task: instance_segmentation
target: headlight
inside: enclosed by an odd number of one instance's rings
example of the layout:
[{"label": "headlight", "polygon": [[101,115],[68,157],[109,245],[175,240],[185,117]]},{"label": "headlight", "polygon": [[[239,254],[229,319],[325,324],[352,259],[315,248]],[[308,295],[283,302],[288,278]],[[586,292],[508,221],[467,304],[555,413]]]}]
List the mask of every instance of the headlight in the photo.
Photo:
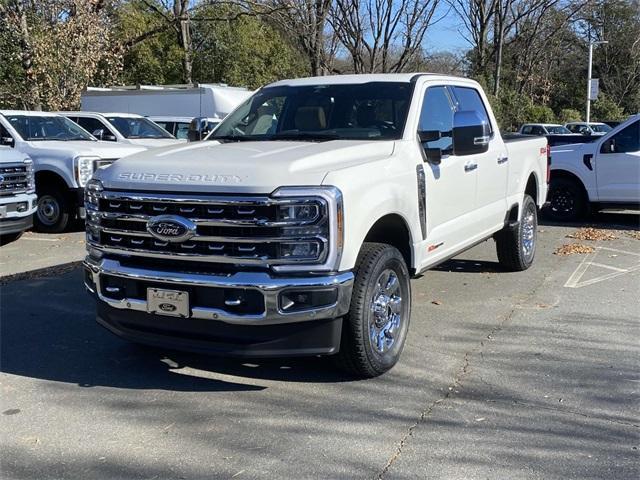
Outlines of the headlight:
[{"label": "headlight", "polygon": [[92,210],[97,210],[99,206],[99,196],[103,189],[103,185],[98,179],[92,179],[87,182],[84,192],[85,198],[85,208],[87,211]]},{"label": "headlight", "polygon": [[35,193],[35,177],[33,165],[33,161],[29,158],[25,158],[23,162],[25,164],[27,176],[27,193]]},{"label": "headlight", "polygon": [[101,159],[98,157],[94,157],[80,156],[75,158],[75,173],[77,182],[80,187],[84,187],[90,179],[93,174],[95,167],[94,162]]},{"label": "headlight", "polygon": [[341,191],[335,187],[283,187],[275,191],[271,196],[279,200],[286,200],[286,203],[278,205],[278,219],[282,224],[282,235],[291,238],[295,238],[295,242],[283,240],[279,245],[279,257],[284,260],[290,258],[293,264],[273,266],[274,271],[334,271],[338,269],[342,252],[344,236],[343,227],[343,205]]}]

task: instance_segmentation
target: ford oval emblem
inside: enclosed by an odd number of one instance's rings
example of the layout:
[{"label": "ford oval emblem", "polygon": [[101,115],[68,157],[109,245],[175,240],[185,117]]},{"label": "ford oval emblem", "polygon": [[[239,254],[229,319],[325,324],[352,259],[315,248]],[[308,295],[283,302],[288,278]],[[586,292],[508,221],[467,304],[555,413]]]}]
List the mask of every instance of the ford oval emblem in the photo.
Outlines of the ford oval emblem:
[{"label": "ford oval emblem", "polygon": [[167,303],[161,303],[159,306],[160,309],[165,312],[174,312],[178,309],[177,308],[175,305]]},{"label": "ford oval emblem", "polygon": [[146,229],[152,236],[160,240],[174,243],[187,241],[196,234],[196,224],[186,218],[174,215],[162,215],[150,218],[147,222]]}]

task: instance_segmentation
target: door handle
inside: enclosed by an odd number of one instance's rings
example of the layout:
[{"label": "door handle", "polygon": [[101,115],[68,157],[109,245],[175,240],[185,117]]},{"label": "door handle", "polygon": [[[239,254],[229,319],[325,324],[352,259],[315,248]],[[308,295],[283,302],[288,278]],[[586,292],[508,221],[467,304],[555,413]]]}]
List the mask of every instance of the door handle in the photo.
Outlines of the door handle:
[{"label": "door handle", "polygon": [[502,155],[497,158],[497,163],[500,164],[506,163],[508,160],[508,156],[504,155],[504,156]]},{"label": "door handle", "polygon": [[474,170],[477,169],[478,165],[477,163],[466,163],[464,167],[465,172],[469,172]]}]

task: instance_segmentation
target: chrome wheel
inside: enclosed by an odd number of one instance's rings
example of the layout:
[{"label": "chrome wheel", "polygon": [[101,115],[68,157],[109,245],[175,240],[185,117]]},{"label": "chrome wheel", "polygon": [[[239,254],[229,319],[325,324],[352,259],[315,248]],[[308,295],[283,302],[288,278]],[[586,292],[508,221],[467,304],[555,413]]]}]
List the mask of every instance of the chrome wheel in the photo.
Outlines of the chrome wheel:
[{"label": "chrome wheel", "polygon": [[535,251],[536,229],[536,213],[534,208],[528,208],[525,212],[522,221],[522,248],[524,256],[528,259],[532,257]]},{"label": "chrome wheel", "polygon": [[59,219],[61,211],[60,205],[56,198],[50,195],[44,195],[38,198],[38,203],[37,216],[39,221],[43,224],[49,226],[54,225]]},{"label": "chrome wheel", "polygon": [[369,333],[371,344],[375,352],[382,355],[392,349],[396,341],[397,335],[401,328],[402,324],[403,301],[401,293],[400,282],[396,273],[390,269],[386,269],[378,277],[371,301],[369,321]]}]

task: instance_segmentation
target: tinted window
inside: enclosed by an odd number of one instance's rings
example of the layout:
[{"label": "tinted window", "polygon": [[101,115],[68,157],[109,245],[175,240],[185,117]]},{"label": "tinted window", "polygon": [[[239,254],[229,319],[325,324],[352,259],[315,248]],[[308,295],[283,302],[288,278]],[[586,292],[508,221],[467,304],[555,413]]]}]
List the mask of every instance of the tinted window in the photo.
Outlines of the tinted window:
[{"label": "tinted window", "polygon": [[4,137],[7,138],[11,137],[11,136],[7,130],[4,126],[5,125],[0,124],[0,137]]},{"label": "tinted window", "polygon": [[452,143],[451,132],[453,128],[453,108],[447,91],[445,87],[429,87],[425,93],[420,116],[419,127],[419,131],[434,131],[445,132],[450,136],[439,139],[438,141],[427,142],[423,145],[427,148],[439,148],[445,151],[451,149]]},{"label": "tinted window", "polygon": [[534,127],[533,130],[533,134],[536,135],[544,135],[545,133],[542,127]]},{"label": "tinted window", "polygon": [[88,133],[75,123],[63,116],[9,115],[5,117],[11,125],[25,141],[52,140],[60,141],[81,140],[93,141],[94,139]]},{"label": "tinted window", "polygon": [[175,124],[174,122],[168,121],[160,121],[154,120],[154,122],[168,132],[174,135],[175,136],[174,128]]},{"label": "tinted window", "polygon": [[147,138],[152,139],[169,138],[173,138],[171,134],[146,118],[130,117],[108,117],[107,120],[126,138],[134,139]]},{"label": "tinted window", "polygon": [[613,129],[609,126],[605,124],[599,125],[600,124],[596,124],[594,125],[590,125],[591,128],[593,132],[600,133],[606,133],[612,130]]},{"label": "tinted window", "polygon": [[531,134],[532,132],[532,127],[530,126],[526,126],[522,128],[522,133],[525,134]]},{"label": "tinted window", "polygon": [[626,127],[604,143],[601,150],[601,153],[627,153],[640,151],[640,121],[637,121]]},{"label": "tinted window", "polygon": [[213,140],[222,137],[244,140],[285,140],[360,139],[401,139],[413,88],[413,83],[389,82],[372,82],[361,84],[327,84],[307,86],[287,86],[263,88],[224,120],[208,139]]},{"label": "tinted window", "polygon": [[103,135],[111,135],[110,130],[100,121],[98,119],[85,117],[78,117],[77,122],[80,126],[89,132],[93,134],[98,130],[103,130]]},{"label": "tinted window", "polygon": [[473,111],[477,112],[481,119],[489,125],[492,133],[492,128],[486,108],[478,91],[474,88],[454,86],[453,91],[456,98],[458,111]]},{"label": "tinted window", "polygon": [[174,131],[174,136],[179,139],[188,139],[189,123],[187,122],[176,122],[174,125],[175,130]]}]

